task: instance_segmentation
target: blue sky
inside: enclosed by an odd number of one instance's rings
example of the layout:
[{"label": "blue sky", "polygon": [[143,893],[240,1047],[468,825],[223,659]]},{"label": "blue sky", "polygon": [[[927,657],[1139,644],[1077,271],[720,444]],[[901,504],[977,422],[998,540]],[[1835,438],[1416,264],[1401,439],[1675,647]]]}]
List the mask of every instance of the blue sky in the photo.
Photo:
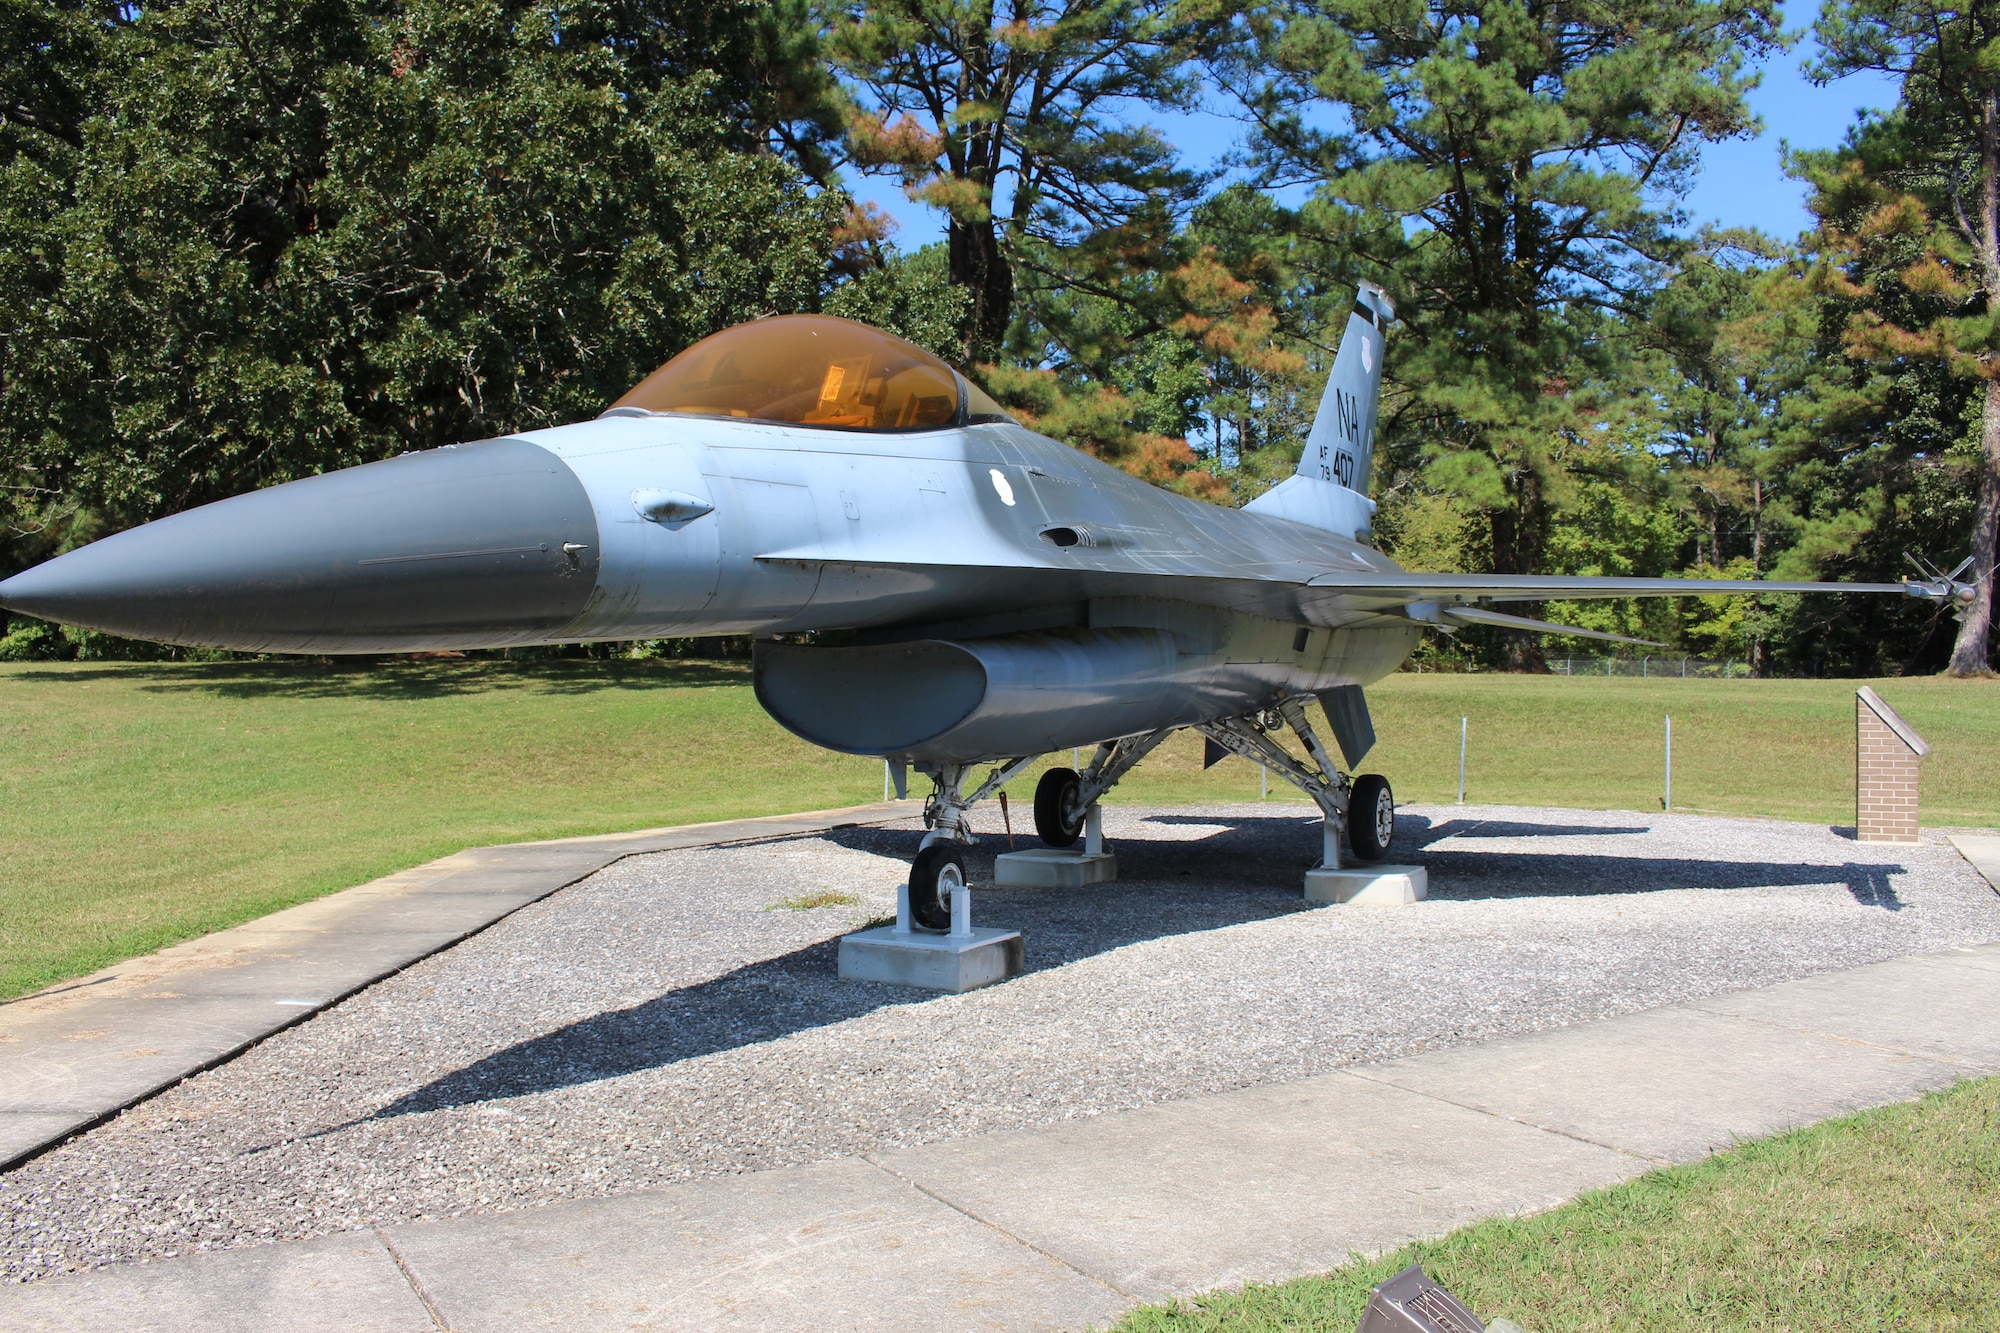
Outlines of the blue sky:
[{"label": "blue sky", "polygon": [[[1836,146],[1861,109],[1892,107],[1896,97],[1895,82],[1876,75],[1855,75],[1817,89],[1799,71],[1816,52],[1809,39],[1765,65],[1762,84],[1752,95],[1752,105],[1766,125],[1760,137],[1710,146],[1705,151],[1700,179],[1684,202],[1694,222],[1755,227],[1781,239],[1791,239],[1811,223],[1803,206],[1804,186],[1785,177],[1780,166],[1781,141],[1797,149]],[[897,220],[896,243],[907,251],[943,237],[942,214],[906,199],[894,182],[876,177],[849,181],[861,198],[873,202]],[[1165,118],[1155,114],[1147,118],[1166,130],[1191,163],[1213,163],[1233,146],[1240,130],[1236,123],[1216,113]]]}]

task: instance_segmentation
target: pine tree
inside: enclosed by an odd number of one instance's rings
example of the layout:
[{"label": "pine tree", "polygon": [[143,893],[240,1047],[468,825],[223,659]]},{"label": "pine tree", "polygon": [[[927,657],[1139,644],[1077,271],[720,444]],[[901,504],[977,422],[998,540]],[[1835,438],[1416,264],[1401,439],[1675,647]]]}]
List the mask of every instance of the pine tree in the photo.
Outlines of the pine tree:
[{"label": "pine tree", "polygon": [[854,91],[847,146],[858,166],[899,175],[912,198],[945,211],[951,280],[972,295],[961,360],[968,365],[998,358],[1015,314],[1018,267],[1038,267],[1044,283],[1065,286],[1064,253],[1077,248],[1118,251],[1122,268],[1173,230],[1173,215],[1198,192],[1199,179],[1179,168],[1173,148],[1157,131],[1122,119],[1133,107],[1184,105],[1193,94],[1182,30],[1164,0],[930,0],[846,0],[828,6],[827,51]]},{"label": "pine tree", "polygon": [[[1993,300],[2000,287],[2000,3],[1990,0],[1954,4],[1923,0],[1828,0],[1814,31],[1828,53],[1818,72],[1823,79],[1866,69],[1900,77],[1903,94],[1896,115],[1872,128],[1876,154],[1846,154],[1851,180],[1838,183],[1833,161],[1816,161],[1824,195],[1871,193],[1866,215],[1829,240],[1860,279],[1846,295],[1859,299],[1849,327],[1851,351],[1882,360],[1934,357],[1985,383],[1969,549],[1980,594],[1961,621],[1948,670],[1953,675],[1986,674],[1991,663],[1996,537],[2000,537],[2000,309]],[[1902,271],[1883,271],[1882,252],[1899,247],[1906,252]],[[1870,278],[1899,291],[1877,303]]]},{"label": "pine tree", "polygon": [[[1656,266],[1684,248],[1673,199],[1689,182],[1701,144],[1751,131],[1745,64],[1779,43],[1778,8],[1768,0],[1433,0],[1271,0],[1216,18],[1235,38],[1218,70],[1251,111],[1267,179],[1320,182],[1302,221],[1316,243],[1388,286],[1405,327],[1395,342],[1389,373],[1407,394],[1385,448],[1416,454],[1433,483],[1475,502],[1489,517],[1491,558],[1500,572],[1533,573],[1545,567],[1552,490],[1561,487],[1565,439],[1591,427],[1572,386],[1607,374],[1620,351],[1602,315],[1629,311],[1655,281]],[[1513,654],[1515,665],[1539,666],[1539,650],[1522,643]]]}]

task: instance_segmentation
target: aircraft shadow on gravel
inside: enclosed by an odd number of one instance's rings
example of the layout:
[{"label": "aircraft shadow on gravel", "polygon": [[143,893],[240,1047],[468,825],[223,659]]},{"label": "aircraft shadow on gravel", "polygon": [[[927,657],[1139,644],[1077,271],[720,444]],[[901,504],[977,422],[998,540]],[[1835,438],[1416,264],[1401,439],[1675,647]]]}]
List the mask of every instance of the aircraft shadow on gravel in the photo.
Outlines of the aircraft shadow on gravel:
[{"label": "aircraft shadow on gravel", "polygon": [[[1433,845],[1450,838],[1563,838],[1645,834],[1653,830],[1645,825],[1548,824],[1456,818],[1435,822],[1425,815],[1399,814],[1391,862],[1420,852],[1429,874],[1429,897],[1449,901],[1507,897],[1592,896],[1686,889],[1715,891],[1842,884],[1860,905],[1901,910],[1892,877],[1908,871],[1901,863],[1848,861],[1837,865],[1674,857],[1601,855],[1583,851],[1528,852],[1507,850],[1440,848]],[[1228,828],[1200,841],[1151,844],[1152,855],[1195,855],[1193,848],[1212,846],[1203,859],[1234,875],[1256,846],[1267,860],[1273,847],[1293,853],[1283,864],[1291,883],[1318,854],[1319,817],[1301,815],[1227,816]],[[1225,818],[1194,815],[1154,815],[1148,823],[1220,826]],[[1145,844],[1119,843],[1122,875],[1146,864],[1133,853]]]},{"label": "aircraft shadow on gravel", "polygon": [[[1546,824],[1487,819],[1455,818],[1433,825],[1426,816],[1406,816],[1411,824],[1419,827],[1417,846],[1422,847],[1449,837],[1488,838],[1642,835],[1653,831],[1649,825],[1580,825]],[[1399,819],[1398,836],[1402,836],[1403,826]]]},{"label": "aircraft shadow on gravel", "polygon": [[[624,1008],[595,1015],[504,1049],[396,1099],[367,1118],[379,1120],[544,1092],[634,1074],[843,1022],[892,1005],[924,1003],[932,994],[882,985],[842,982],[835,976],[838,940],[829,939]],[[1150,816],[1146,823],[1218,826],[1208,837],[1171,841],[1116,838],[1122,881],[1077,893],[991,887],[992,856],[1006,848],[1005,834],[983,836],[969,867],[977,884],[975,921],[1021,929],[1027,935],[1029,971],[1045,970],[1145,940],[1211,930],[1310,909],[1297,890],[1300,868],[1315,859],[1320,844],[1317,815],[1248,817]],[[1905,869],[1893,863],[1826,865],[1537,853],[1442,850],[1428,853],[1433,897],[1447,902],[1509,897],[1613,895],[1676,889],[1724,890],[1840,883],[1863,905],[1900,909],[1891,878]],[[819,836],[848,849],[892,856],[905,853],[913,832],[849,826]],[[1399,845],[1414,848],[1464,830],[1420,816],[1399,817]],[[1511,837],[1645,832],[1615,826],[1497,825]],[[1036,845],[1017,834],[1017,846]]]},{"label": "aircraft shadow on gravel", "polygon": [[[653,998],[629,1008],[600,1013],[504,1049],[400,1097],[366,1118],[378,1120],[560,1089],[651,1070],[844,1022],[885,1007],[926,1002],[934,994],[885,985],[839,981],[836,975],[838,939],[828,939]],[[1296,863],[1318,844],[1315,824],[1291,859],[1265,858],[1284,871],[1252,884],[1239,876],[1219,885],[1204,873],[1199,884],[1160,883],[1162,877],[1182,878],[1165,859],[1138,853],[1138,842],[1120,844],[1119,852],[1146,866],[1148,878],[1096,887],[1083,894],[991,887],[991,854],[1005,848],[1005,837],[985,838],[973,863],[975,882],[986,883],[975,895],[975,921],[1020,929],[1026,934],[1028,971],[1046,970],[1138,942],[1277,917],[1309,908],[1298,895]],[[916,837],[908,830],[845,828],[823,835],[843,847],[903,855]],[[1187,870],[1190,878],[1206,863],[1199,861]]]}]

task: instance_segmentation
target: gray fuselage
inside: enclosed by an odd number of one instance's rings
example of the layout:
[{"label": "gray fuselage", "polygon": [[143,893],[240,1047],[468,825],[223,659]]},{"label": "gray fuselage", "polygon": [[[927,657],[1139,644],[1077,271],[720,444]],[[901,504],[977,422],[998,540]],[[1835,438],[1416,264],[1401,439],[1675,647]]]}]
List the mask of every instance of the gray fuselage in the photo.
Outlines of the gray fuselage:
[{"label": "gray fuselage", "polygon": [[28,614],[159,641],[256,651],[362,653],[707,635],[757,635],[759,697],[787,727],[833,749],[957,761],[1052,749],[1260,710],[1279,699],[1374,681],[1396,669],[1424,630],[1394,606],[1306,586],[1330,570],[1387,575],[1398,567],[1363,544],[1300,522],[1198,502],[1155,487],[1009,421],[897,432],[838,429],[620,410],[584,423],[421,452],[252,492],[116,534],[8,580],[6,602]]},{"label": "gray fuselage", "polygon": [[[1334,619],[1286,600],[1283,581],[1295,568],[1394,571],[1394,563],[1353,541],[1297,523],[1214,506],[1172,494],[1010,422],[906,433],[851,432],[670,417],[616,417],[525,437],[561,456],[594,498],[602,554],[593,602],[557,637],[621,639],[686,634],[788,635],[809,630],[845,647],[760,648],[758,695],[783,724],[816,743],[854,752],[971,760],[1042,751],[1255,711],[1287,697],[1372,682],[1395,670],[1419,640],[1423,627],[1401,617],[1356,612]],[[663,524],[643,518],[629,497],[648,488],[685,493],[716,507],[690,522]]]}]

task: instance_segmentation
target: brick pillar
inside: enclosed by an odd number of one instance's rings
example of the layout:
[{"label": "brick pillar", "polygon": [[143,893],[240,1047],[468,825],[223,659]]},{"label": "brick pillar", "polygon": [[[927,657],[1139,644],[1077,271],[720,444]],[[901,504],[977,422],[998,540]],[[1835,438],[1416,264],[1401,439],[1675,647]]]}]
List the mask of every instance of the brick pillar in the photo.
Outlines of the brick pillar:
[{"label": "brick pillar", "polygon": [[1916,843],[1919,835],[1919,759],[1930,751],[1928,745],[1871,689],[1863,686],[1856,694],[1856,836],[1859,841]]}]

